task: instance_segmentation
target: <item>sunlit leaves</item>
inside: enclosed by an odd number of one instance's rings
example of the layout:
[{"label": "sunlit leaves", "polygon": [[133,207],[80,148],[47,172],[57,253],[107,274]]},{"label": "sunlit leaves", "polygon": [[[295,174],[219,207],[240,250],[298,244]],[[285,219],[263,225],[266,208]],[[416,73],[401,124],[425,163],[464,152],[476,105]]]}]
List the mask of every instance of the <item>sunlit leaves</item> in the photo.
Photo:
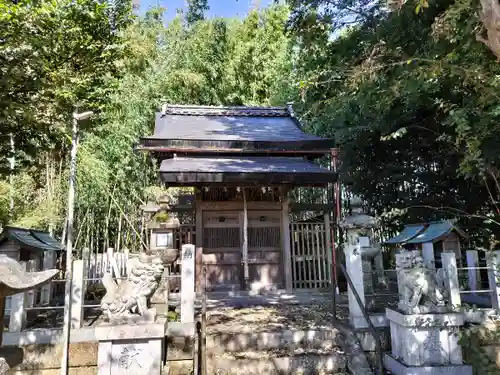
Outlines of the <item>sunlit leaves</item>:
[{"label": "sunlit leaves", "polygon": [[[492,202],[482,180],[484,175],[497,195],[494,179],[498,179],[499,147],[499,66],[487,49],[474,39],[480,20],[472,10],[477,4],[470,0],[440,0],[421,3],[416,15],[415,2],[401,3],[396,11],[379,14],[346,30],[336,30],[328,41],[321,31],[308,24],[295,24],[297,36],[301,43],[296,65],[296,94],[302,107],[297,109],[310,130],[336,138],[343,153],[342,162],[343,179],[350,184],[348,189],[363,197],[376,213],[419,206],[405,211],[406,220],[422,220],[447,214],[425,210],[422,206],[451,206],[468,212],[485,214],[490,211]],[[326,14],[341,6],[352,6],[352,2],[307,1],[294,1],[294,14],[304,20],[319,9]],[[388,2],[380,0],[379,6]],[[316,23],[326,21],[322,17]]]}]

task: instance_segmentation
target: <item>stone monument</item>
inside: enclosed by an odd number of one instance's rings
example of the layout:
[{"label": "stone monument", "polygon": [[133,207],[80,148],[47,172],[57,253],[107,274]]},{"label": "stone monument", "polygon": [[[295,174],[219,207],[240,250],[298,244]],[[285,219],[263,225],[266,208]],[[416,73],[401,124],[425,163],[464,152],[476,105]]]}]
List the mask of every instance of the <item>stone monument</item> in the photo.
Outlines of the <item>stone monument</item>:
[{"label": "stone monument", "polygon": [[[13,259],[3,254],[0,254],[0,340],[0,347],[2,343],[5,302],[6,297],[39,287],[47,283],[57,275],[58,270],[54,269],[37,272],[26,272],[20,263]],[[0,375],[5,373],[10,369],[4,358],[0,356]]]},{"label": "stone monument", "polygon": [[404,252],[397,255],[398,271],[398,286],[400,293],[400,301],[397,309],[386,308],[386,316],[390,323],[391,339],[391,354],[386,354],[384,358],[385,367],[395,375],[449,375],[472,375],[472,367],[463,364],[461,348],[458,342],[459,327],[464,325],[464,314],[454,311],[448,302],[448,293],[444,285],[445,276],[442,270],[435,271],[426,267],[421,256],[412,252]]},{"label": "stone monument", "polygon": [[129,272],[127,279],[119,283],[114,281],[111,274],[106,274],[102,279],[107,292],[101,303],[101,307],[108,321],[96,327],[95,334],[99,342],[98,369],[98,375],[126,374],[143,375],[160,375],[163,367],[163,346],[166,330],[167,321],[165,317],[158,317],[155,310],[150,307],[150,301],[160,282],[164,270],[162,258],[155,256],[143,254],[130,260],[127,268]]}]

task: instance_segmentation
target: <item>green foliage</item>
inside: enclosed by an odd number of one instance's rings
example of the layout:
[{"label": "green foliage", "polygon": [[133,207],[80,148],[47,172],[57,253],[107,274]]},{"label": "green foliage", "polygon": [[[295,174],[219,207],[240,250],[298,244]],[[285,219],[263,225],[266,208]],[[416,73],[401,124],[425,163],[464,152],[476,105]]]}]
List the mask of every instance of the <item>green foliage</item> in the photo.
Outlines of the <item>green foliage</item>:
[{"label": "green foliage", "polygon": [[153,220],[159,223],[163,223],[168,222],[169,218],[170,220],[170,214],[169,216],[168,212],[163,211],[161,212],[160,212],[155,215],[154,216]]},{"label": "green foliage", "polygon": [[186,15],[186,21],[190,26],[196,22],[201,21],[205,19],[205,12],[209,10],[208,0],[187,0],[188,5],[188,9]]},{"label": "green foliage", "polygon": [[[484,219],[497,215],[496,201],[499,195],[497,166],[499,162],[498,143],[500,66],[485,46],[475,40],[475,31],[481,24],[474,11],[478,5],[474,0],[440,0],[431,2],[425,11],[416,14],[414,4],[403,5],[395,12],[383,7],[386,2],[376,2],[360,13],[363,1],[342,1],[336,2],[303,0],[290,2],[294,6],[291,27],[300,44],[293,79],[296,83],[295,94],[300,104],[298,111],[310,130],[318,134],[335,137],[342,152],[342,177],[346,190],[362,197],[375,213],[390,216],[389,224],[460,216],[463,226],[485,227]],[[357,24],[346,26],[345,17],[336,13],[337,8],[342,9]],[[475,230],[474,234],[484,238],[489,234]],[[399,218],[392,215],[397,210],[403,214]],[[500,228],[496,225],[490,228],[497,234]]]},{"label": "green foliage", "polygon": [[[68,142],[67,130],[71,122],[71,113],[75,106],[96,111],[103,110],[109,90],[112,89],[111,80],[120,74],[114,61],[123,55],[125,47],[119,32],[131,22],[130,1],[117,1],[111,4],[85,0],[71,1],[33,1],[29,0],[14,2],[1,0],[0,5],[0,27],[4,43],[0,46],[0,100],[2,104],[0,151],[3,155],[15,156],[15,169],[11,171],[6,162],[8,158],[0,158],[0,176],[10,175],[15,177],[9,190],[14,190],[15,209],[10,218],[18,225],[46,227],[59,224],[63,209],[62,168],[55,172],[57,164],[61,165],[65,161]],[[10,133],[14,139],[15,155],[10,155]],[[8,217],[2,216],[1,220],[4,224]],[[94,125],[88,121],[85,126]]]},{"label": "green foliage", "polygon": [[[290,68],[288,46],[289,40],[284,31],[289,10],[283,6],[274,6],[262,11],[254,11],[245,19],[223,19],[205,20],[206,1],[191,1],[188,26],[180,16],[165,26],[162,19],[163,9],[152,9],[143,16],[133,19],[129,2],[98,3],[88,0],[53,2],[49,1],[12,3],[0,0],[1,7],[0,24],[7,34],[9,43],[0,47],[2,69],[0,98],[5,108],[1,115],[2,155],[9,156],[9,132],[13,133],[15,140],[16,170],[10,171],[7,164],[3,165],[0,185],[0,222],[43,228],[52,228],[60,233],[65,215],[65,201],[70,140],[69,132],[70,116],[76,104],[80,110],[93,110],[97,115],[91,121],[81,122],[81,139],[78,151],[75,237],[79,237],[79,245],[106,248],[122,236],[121,245],[138,234],[141,214],[140,205],[157,195],[157,166],[148,155],[133,151],[140,137],[152,134],[155,112],[161,103],[192,104],[269,104],[277,100],[275,93]],[[9,195],[13,191],[15,200],[13,218],[9,219]],[[8,184],[9,175],[13,175],[13,185]]]},{"label": "green foliage", "polygon": [[489,326],[470,326],[461,330],[459,344],[467,350],[463,350],[464,361],[472,366],[474,374],[481,374],[494,375],[500,373],[500,370],[487,351],[486,346],[497,346],[500,342],[500,331],[497,323]]}]

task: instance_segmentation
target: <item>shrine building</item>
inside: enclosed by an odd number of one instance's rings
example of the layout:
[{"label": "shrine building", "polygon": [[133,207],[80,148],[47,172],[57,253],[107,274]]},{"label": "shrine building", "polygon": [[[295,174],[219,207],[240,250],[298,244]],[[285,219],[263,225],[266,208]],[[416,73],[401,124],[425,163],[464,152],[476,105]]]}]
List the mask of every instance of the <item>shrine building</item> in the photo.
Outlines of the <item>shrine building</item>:
[{"label": "shrine building", "polygon": [[289,213],[290,207],[290,191],[296,187],[326,187],[337,180],[336,173],[315,163],[316,159],[330,154],[335,141],[305,133],[290,107],[224,107],[165,105],[156,115],[154,135],[141,138],[141,149],[152,153],[159,162],[159,174],[162,181],[168,187],[195,187],[194,205],[196,233],[196,284],[200,285],[202,264],[206,265],[207,281],[209,290],[292,289],[292,262]]}]

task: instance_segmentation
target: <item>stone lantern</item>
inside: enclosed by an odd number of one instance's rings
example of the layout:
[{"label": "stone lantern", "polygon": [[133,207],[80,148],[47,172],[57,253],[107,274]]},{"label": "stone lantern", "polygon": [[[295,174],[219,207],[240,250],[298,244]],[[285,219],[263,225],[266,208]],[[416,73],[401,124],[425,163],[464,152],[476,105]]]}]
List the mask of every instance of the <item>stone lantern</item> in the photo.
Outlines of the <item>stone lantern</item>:
[{"label": "stone lantern", "polygon": [[179,220],[170,218],[164,221],[158,220],[157,216],[159,216],[164,212],[160,212],[147,226],[150,234],[150,249],[151,253],[159,255],[163,261],[163,264],[170,265],[176,261],[180,253],[179,249],[175,247],[174,238],[174,231],[179,228]]},{"label": "stone lantern", "polygon": [[[379,277],[383,277],[383,269],[380,244],[375,242],[373,238],[373,230],[378,226],[375,218],[366,214],[361,210],[359,202],[354,202],[354,206],[352,214],[346,217],[339,225],[345,230],[347,239],[344,249],[347,259],[350,254],[355,254],[359,252],[362,261],[364,292],[367,294],[373,294],[374,290],[373,281],[373,262],[376,257],[376,265],[377,273],[382,273]],[[354,278],[357,275],[349,275]]]},{"label": "stone lantern", "polygon": [[[356,300],[354,293],[356,292],[365,306],[369,306],[373,304],[374,300],[374,270],[378,277],[379,282],[383,282],[383,265],[380,244],[375,243],[373,231],[377,224],[376,219],[369,215],[363,213],[358,202],[356,202],[351,214],[341,221],[340,225],[344,230],[346,234],[346,241],[344,245],[344,250],[346,262],[346,269],[356,291],[349,286],[348,290],[350,317],[351,324],[356,328],[363,328],[366,323],[361,309]],[[373,265],[375,259],[375,271]]]},{"label": "stone lantern", "polygon": [[169,276],[171,267],[179,257],[181,251],[176,247],[175,238],[175,230],[179,228],[179,220],[170,216],[168,212],[168,206],[163,205],[158,207],[147,225],[149,236],[149,249],[150,253],[159,256],[162,261],[164,268],[164,272],[161,283],[151,300],[154,303],[164,303],[168,304],[169,282]]}]

